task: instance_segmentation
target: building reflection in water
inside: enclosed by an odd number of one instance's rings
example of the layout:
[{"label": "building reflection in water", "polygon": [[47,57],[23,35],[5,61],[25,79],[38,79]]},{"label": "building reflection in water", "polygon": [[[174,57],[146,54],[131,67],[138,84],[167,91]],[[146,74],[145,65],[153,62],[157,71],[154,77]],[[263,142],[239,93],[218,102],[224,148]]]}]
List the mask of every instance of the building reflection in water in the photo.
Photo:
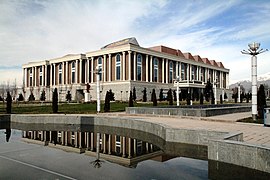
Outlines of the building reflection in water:
[{"label": "building reflection in water", "polygon": [[[95,132],[89,132],[67,131],[23,131],[22,136],[24,141],[32,143],[41,144],[47,146],[55,147],[66,151],[70,151],[80,153],[84,153],[90,156],[96,157],[96,161],[92,163],[97,167],[100,167],[101,163],[100,158],[129,167],[136,167],[138,162],[149,159],[154,158],[163,154],[162,150],[154,144],[128,137],[122,136],[115,134],[110,134]],[[155,158],[159,161],[164,159],[168,160],[169,158]]]}]

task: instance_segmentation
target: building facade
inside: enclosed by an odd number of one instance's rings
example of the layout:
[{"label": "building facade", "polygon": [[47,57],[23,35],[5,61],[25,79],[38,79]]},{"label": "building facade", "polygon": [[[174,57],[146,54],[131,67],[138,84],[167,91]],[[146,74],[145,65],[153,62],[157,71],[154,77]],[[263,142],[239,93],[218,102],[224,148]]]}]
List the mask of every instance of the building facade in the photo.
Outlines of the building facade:
[{"label": "building facade", "polygon": [[188,92],[196,94],[202,92],[208,79],[217,86],[217,97],[227,91],[229,91],[229,69],[224,68],[223,64],[214,60],[209,60],[206,58],[202,58],[198,55],[193,56],[191,53],[183,53],[179,50],[163,46],[158,46],[147,48],[140,47],[135,38],[128,38],[105,46],[99,50],[90,52],[83,54],[69,55],[59,58],[37,62],[33,62],[23,65],[24,97],[27,99],[32,92],[38,100],[44,89],[46,96],[46,100],[50,101],[52,98],[52,92],[54,88],[58,89],[60,101],[65,101],[66,94],[70,92],[73,100],[82,101],[86,91],[86,85],[90,84],[90,94],[91,100],[96,100],[96,93],[97,75],[95,71],[97,67],[101,70],[100,79],[100,85],[101,99],[104,99],[107,91],[112,90],[115,95],[115,99],[124,101],[128,100],[129,93],[135,86],[138,100],[142,99],[143,94],[142,90],[146,87],[148,99],[150,99],[151,92],[154,88],[157,93],[161,88],[165,92],[169,89],[176,89],[175,81],[178,76],[180,80],[179,85],[181,92]]}]

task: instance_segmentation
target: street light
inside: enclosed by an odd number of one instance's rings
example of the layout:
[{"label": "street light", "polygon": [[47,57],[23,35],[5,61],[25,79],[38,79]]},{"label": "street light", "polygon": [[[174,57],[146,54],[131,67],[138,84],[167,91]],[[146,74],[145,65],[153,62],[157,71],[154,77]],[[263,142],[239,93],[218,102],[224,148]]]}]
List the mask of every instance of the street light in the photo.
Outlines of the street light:
[{"label": "street light", "polygon": [[238,83],[238,103],[240,103],[240,83]]},{"label": "street light", "polygon": [[98,66],[97,65],[95,71],[97,83],[97,92],[96,90],[97,96],[97,113],[101,112],[100,111],[100,80],[101,68]]},{"label": "street light", "polygon": [[216,105],[217,103],[217,85],[220,83],[217,82],[217,78],[213,83],[214,87],[214,97],[215,101],[214,101]]},{"label": "street light", "polygon": [[180,77],[178,76],[176,77],[177,87],[177,106],[179,106],[179,85]]},{"label": "street light", "polygon": [[243,54],[248,54],[252,56],[251,59],[251,71],[252,89],[252,117],[255,122],[257,119],[257,59],[256,55],[257,55],[266,51],[268,51],[268,49],[262,50],[264,49],[260,49],[259,51],[260,45],[260,43],[253,42],[253,43],[248,44],[249,48],[248,50],[244,50],[240,52]]}]

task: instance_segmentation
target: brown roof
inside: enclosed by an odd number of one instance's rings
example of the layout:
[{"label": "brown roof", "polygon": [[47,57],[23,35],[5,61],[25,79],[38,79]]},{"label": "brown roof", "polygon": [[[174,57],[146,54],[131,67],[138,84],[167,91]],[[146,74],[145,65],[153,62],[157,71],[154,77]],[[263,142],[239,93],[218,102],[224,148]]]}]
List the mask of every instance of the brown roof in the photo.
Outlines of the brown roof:
[{"label": "brown roof", "polygon": [[194,55],[196,56],[193,56],[195,60],[195,61],[199,62],[204,63],[200,56],[198,55]]},{"label": "brown roof", "polygon": [[203,62],[206,64],[210,64],[211,66],[210,60],[209,62],[208,58],[202,58]]},{"label": "brown roof", "polygon": [[224,66],[222,62],[217,62],[218,67],[223,68],[224,68]]},{"label": "brown roof", "polygon": [[215,60],[210,60],[211,65],[219,67]]},{"label": "brown roof", "polygon": [[195,60],[191,53],[187,52],[189,53],[183,53],[183,55],[184,55],[186,59]]}]

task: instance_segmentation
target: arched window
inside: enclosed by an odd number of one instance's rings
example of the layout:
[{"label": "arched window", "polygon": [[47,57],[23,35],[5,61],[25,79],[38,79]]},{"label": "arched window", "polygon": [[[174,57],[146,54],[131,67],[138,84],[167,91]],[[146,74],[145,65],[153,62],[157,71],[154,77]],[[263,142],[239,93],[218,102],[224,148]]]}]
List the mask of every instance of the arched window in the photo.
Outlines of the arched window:
[{"label": "arched window", "polygon": [[115,62],[116,66],[116,80],[120,80],[121,78],[121,63],[120,56],[118,53],[116,56],[116,64]]},{"label": "arched window", "polygon": [[100,76],[100,82],[102,79],[102,57],[99,57],[98,60],[98,67],[100,71],[99,78]]},{"label": "arched window", "polygon": [[42,66],[40,66],[39,69],[39,85],[42,86],[42,78],[43,74],[42,70]]},{"label": "arched window", "polygon": [[201,67],[201,81],[204,82],[205,82],[205,68],[203,67]]},{"label": "arched window", "polygon": [[173,81],[173,63],[174,62],[170,61],[169,66],[169,83],[172,83]]},{"label": "arched window", "polygon": [[137,80],[141,81],[142,79],[142,73],[141,75],[142,71],[142,58],[141,54],[138,54],[137,57]]},{"label": "arched window", "polygon": [[158,59],[156,58],[154,58],[154,82],[158,82]]},{"label": "arched window", "polygon": [[30,78],[29,77],[30,81],[30,86],[34,85],[32,84],[33,82],[33,77],[32,68],[30,68],[29,76]]},{"label": "arched window", "polygon": [[58,80],[59,84],[62,84],[62,64],[59,64],[59,74],[58,78],[59,76]]},{"label": "arched window", "polygon": [[181,63],[181,78],[182,80],[186,80],[187,78],[186,73],[187,67],[186,69],[186,64],[185,63]]},{"label": "arched window", "polygon": [[72,62],[71,68],[72,78],[72,83],[75,83],[75,70],[76,70],[75,66],[75,62]]},{"label": "arched window", "polygon": [[195,67],[196,66],[192,65],[191,74],[191,80],[195,80]]}]

